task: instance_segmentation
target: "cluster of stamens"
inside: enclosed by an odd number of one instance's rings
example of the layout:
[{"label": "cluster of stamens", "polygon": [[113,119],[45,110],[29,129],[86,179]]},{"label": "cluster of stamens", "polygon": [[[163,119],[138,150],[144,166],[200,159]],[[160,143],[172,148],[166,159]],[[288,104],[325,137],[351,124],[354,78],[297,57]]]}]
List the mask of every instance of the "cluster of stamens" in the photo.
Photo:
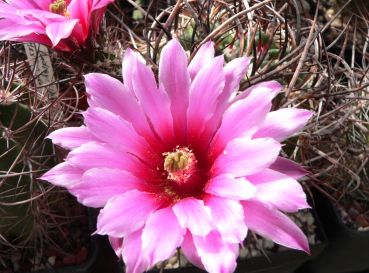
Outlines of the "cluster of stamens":
[{"label": "cluster of stamens", "polygon": [[67,4],[65,0],[56,0],[49,5],[49,10],[54,13],[57,14],[64,16],[68,16],[69,14],[68,10],[67,9]]},{"label": "cluster of stamens", "polygon": [[192,151],[187,148],[180,148],[178,146],[174,152],[169,152],[162,154],[165,156],[164,165],[164,170],[168,173],[167,179],[175,181],[181,183],[185,183],[187,180],[193,173],[195,171],[196,159]]}]

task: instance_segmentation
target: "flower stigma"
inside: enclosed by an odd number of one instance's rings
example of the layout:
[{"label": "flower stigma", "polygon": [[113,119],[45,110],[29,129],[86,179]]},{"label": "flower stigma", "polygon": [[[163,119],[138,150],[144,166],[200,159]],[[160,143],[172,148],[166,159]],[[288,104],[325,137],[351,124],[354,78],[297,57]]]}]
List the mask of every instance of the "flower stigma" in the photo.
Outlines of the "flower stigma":
[{"label": "flower stigma", "polygon": [[69,14],[68,10],[67,9],[67,4],[65,0],[55,0],[54,2],[49,5],[49,11],[54,13],[57,14],[64,16],[68,16]]},{"label": "flower stigma", "polygon": [[162,154],[165,156],[164,165],[164,169],[168,174],[168,179],[176,181],[176,182],[185,183],[187,180],[195,171],[196,159],[192,151],[187,148],[176,148],[175,152],[169,152]]}]

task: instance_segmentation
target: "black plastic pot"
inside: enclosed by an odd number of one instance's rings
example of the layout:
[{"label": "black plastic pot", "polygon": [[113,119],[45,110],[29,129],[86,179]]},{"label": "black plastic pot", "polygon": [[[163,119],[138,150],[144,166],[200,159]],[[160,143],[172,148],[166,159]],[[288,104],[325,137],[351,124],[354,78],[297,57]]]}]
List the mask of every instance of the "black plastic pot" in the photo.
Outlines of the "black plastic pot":
[{"label": "black plastic pot", "polygon": [[312,272],[317,273],[354,273],[369,272],[369,231],[363,231],[363,232],[351,229],[344,224],[339,213],[328,199],[319,194],[316,194],[316,208],[320,219],[325,229],[329,243],[327,247],[320,256],[304,265],[297,273],[308,273]]},{"label": "black plastic pot", "polygon": [[[107,236],[92,235],[91,238],[87,259],[81,264],[68,266],[49,269],[33,272],[31,273],[104,273],[123,273],[122,265],[119,263],[118,258],[112,249],[109,242]],[[89,210],[89,224],[91,233],[95,230],[96,224],[96,211],[92,210]]]}]

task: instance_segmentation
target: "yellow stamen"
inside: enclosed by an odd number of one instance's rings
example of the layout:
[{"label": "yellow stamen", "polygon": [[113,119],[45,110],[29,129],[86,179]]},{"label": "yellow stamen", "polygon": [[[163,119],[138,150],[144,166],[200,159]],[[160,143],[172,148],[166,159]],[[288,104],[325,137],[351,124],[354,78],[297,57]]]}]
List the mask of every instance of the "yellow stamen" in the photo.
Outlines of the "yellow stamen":
[{"label": "yellow stamen", "polygon": [[169,153],[167,154],[164,162],[164,169],[169,172],[174,172],[176,171],[185,169],[187,167],[189,156],[185,153],[179,150],[176,151],[171,153]]},{"label": "yellow stamen", "polygon": [[49,5],[49,10],[54,13],[64,16],[67,16],[68,14],[67,8],[67,4],[65,0],[55,0],[54,2]]},{"label": "yellow stamen", "polygon": [[192,173],[194,165],[197,162],[193,154],[189,149],[185,148],[180,149],[178,148],[173,152],[164,153],[165,158],[164,163],[164,170],[168,172],[168,179],[179,181],[183,181],[187,179]]}]

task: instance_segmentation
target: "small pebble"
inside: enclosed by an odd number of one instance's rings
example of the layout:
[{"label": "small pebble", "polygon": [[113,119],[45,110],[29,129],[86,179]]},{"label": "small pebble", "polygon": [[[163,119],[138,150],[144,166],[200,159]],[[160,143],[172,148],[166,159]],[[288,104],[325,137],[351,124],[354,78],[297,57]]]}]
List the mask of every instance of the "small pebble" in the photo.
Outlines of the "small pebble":
[{"label": "small pebble", "polygon": [[240,249],[239,256],[242,258],[246,258],[248,256],[249,252],[247,248],[245,247],[244,247]]},{"label": "small pebble", "polygon": [[312,225],[315,221],[311,213],[307,215],[307,223],[308,225]]},{"label": "small pebble", "polygon": [[163,264],[163,262],[158,262],[155,266],[156,268],[161,269]]},{"label": "small pebble", "polygon": [[56,258],[56,256],[50,256],[48,259],[48,264],[52,266],[56,265],[55,264]]},{"label": "small pebble", "polygon": [[260,252],[255,249],[252,249],[251,252],[251,257],[255,257],[260,255]]},{"label": "small pebble", "polygon": [[358,231],[369,231],[369,226],[367,227],[360,227],[359,226]]},{"label": "small pebble", "polygon": [[316,237],[314,233],[312,236],[311,234],[308,238],[309,245],[310,244],[315,244],[315,240],[316,242],[315,237]]},{"label": "small pebble", "polygon": [[268,240],[264,240],[263,245],[264,248],[266,249],[270,249],[274,247],[275,243],[272,241]]},{"label": "small pebble", "polygon": [[178,255],[176,254],[168,260],[168,264],[172,264],[171,265],[175,264],[178,260]]},{"label": "small pebble", "polygon": [[183,254],[182,251],[180,255],[180,259],[179,263],[180,261],[180,266],[186,266],[190,265],[190,264],[186,258]]}]

